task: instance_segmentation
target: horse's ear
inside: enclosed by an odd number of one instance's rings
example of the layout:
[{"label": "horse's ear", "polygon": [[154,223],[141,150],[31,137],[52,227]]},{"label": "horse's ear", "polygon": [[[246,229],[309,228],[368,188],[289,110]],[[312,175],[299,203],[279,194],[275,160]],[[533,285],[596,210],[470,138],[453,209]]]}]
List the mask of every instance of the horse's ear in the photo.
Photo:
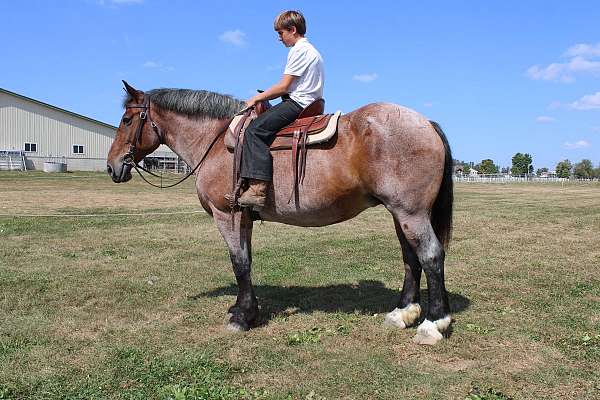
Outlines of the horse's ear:
[{"label": "horse's ear", "polygon": [[130,85],[124,80],[122,80],[122,81],[124,85],[125,89],[135,101],[139,103],[143,102],[144,98],[144,92],[136,89]]}]

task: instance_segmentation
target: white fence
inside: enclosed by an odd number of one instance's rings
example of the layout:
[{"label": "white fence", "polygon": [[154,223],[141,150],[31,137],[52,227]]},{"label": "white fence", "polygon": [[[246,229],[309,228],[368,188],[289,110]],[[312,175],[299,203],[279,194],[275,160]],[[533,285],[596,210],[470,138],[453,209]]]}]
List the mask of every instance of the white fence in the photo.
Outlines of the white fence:
[{"label": "white fence", "polygon": [[13,171],[15,170],[22,171],[26,170],[25,156],[23,151],[5,150],[0,150],[0,170],[6,170]]},{"label": "white fence", "polygon": [[491,174],[485,175],[482,174],[478,175],[454,175],[454,182],[490,183],[564,183],[579,182],[583,183],[600,182],[597,178],[595,179],[560,178],[555,176],[551,177],[545,177],[533,175],[527,175],[513,176],[509,174]]},{"label": "white fence", "polygon": [[158,172],[164,172],[177,173],[181,174],[188,173],[191,169],[185,162],[178,157],[160,155],[156,156],[148,157],[144,158],[144,165],[147,169]]}]

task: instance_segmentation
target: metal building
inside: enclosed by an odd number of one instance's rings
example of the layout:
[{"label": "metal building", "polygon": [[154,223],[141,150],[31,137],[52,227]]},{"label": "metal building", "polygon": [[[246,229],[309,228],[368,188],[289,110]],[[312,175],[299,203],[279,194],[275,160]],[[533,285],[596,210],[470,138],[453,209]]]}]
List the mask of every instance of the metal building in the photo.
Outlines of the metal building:
[{"label": "metal building", "polygon": [[[83,116],[4,89],[0,88],[0,169],[42,169],[45,162],[66,163],[68,171],[101,171],[106,169],[106,158],[116,132],[117,127]],[[151,157],[161,162],[155,162],[157,167],[168,168],[172,165],[179,167],[182,163],[174,153],[162,144]]]}]

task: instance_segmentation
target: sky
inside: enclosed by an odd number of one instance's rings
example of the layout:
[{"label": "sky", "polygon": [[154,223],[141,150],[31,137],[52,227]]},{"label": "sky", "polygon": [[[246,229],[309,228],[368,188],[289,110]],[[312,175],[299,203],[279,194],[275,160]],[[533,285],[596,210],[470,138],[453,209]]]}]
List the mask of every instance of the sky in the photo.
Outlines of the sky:
[{"label": "sky", "polygon": [[122,78],[140,90],[164,87],[203,89],[247,99],[258,89],[264,89],[281,79],[288,50],[278,40],[272,24],[277,13],[290,9],[301,10],[307,19],[307,36],[324,57],[326,112],[349,112],[371,102],[390,102],[409,107],[440,123],[446,133],[456,159],[476,162],[489,158],[502,167],[511,165],[511,157],[518,152],[532,154],[534,168],[547,167],[553,169],[558,161],[591,159],[596,167],[600,162],[600,4],[597,0],[568,1],[466,1],[272,1],[96,0],[0,1],[0,87],[117,126],[122,114]]}]

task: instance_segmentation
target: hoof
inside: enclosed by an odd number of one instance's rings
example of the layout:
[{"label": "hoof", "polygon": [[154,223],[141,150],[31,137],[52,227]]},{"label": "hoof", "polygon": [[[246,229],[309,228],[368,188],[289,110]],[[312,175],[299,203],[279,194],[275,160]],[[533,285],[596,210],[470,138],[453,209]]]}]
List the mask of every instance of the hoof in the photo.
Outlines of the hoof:
[{"label": "hoof", "polygon": [[443,339],[442,332],[446,331],[449,326],[452,318],[448,316],[433,322],[426,319],[422,322],[417,329],[417,333],[413,339],[414,343],[422,345],[434,345]]},{"label": "hoof", "polygon": [[226,330],[233,332],[242,332],[250,330],[250,324],[238,315],[232,313],[228,313],[226,320]]},{"label": "hoof", "polygon": [[236,333],[240,332],[244,332],[249,330],[248,327],[245,327],[237,323],[233,322],[229,322],[226,326],[227,331]]},{"label": "hoof", "polygon": [[384,326],[405,329],[406,327],[411,325],[419,318],[421,311],[420,305],[413,303],[401,309],[397,308],[391,312],[386,315],[384,322]]}]

